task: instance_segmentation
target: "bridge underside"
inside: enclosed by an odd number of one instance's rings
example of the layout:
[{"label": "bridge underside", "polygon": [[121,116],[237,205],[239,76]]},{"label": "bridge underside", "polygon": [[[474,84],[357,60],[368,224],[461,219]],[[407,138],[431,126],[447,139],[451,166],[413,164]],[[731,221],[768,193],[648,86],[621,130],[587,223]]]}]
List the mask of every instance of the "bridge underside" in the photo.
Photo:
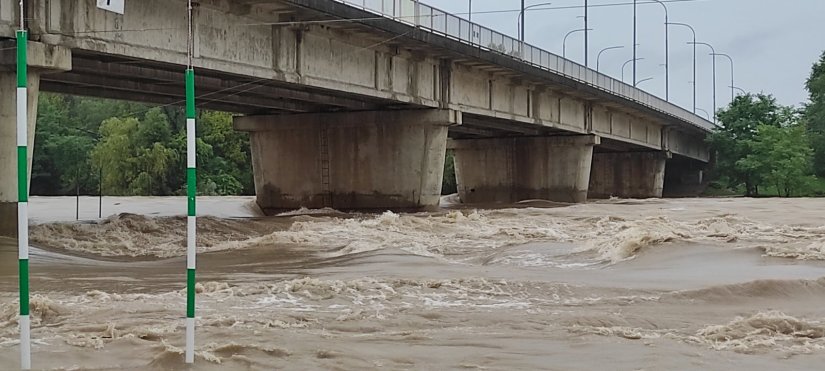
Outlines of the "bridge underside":
[{"label": "bridge underside", "polygon": [[[369,17],[375,15],[329,1],[277,0],[246,2],[215,0],[198,8],[195,31],[197,107],[237,113],[236,127],[251,132],[256,188],[262,208],[272,211],[303,206],[355,209],[416,208],[436,206],[446,146],[454,149],[461,197],[470,202],[511,202],[526,198],[541,198],[579,203],[590,197],[656,197],[697,193],[702,183],[701,169],[709,158],[701,128],[679,122],[665,113],[498,53],[390,20],[261,26],[238,28],[233,25],[278,21],[295,22]],[[39,91],[119,99],[162,105],[182,105],[184,101],[185,35],[180,1],[150,0],[131,9],[127,18],[95,10],[93,1],[33,0],[30,4],[31,17],[46,21],[32,24],[30,102],[35,102]],[[3,9],[16,9],[12,0],[0,0],[0,40],[0,99],[0,173],[13,174],[15,160],[13,122],[15,116],[13,27]],[[0,225],[12,226],[17,179],[0,181]],[[98,30],[159,29],[162,33],[85,32],[86,27]],[[35,133],[36,104],[30,107],[29,133]]]}]

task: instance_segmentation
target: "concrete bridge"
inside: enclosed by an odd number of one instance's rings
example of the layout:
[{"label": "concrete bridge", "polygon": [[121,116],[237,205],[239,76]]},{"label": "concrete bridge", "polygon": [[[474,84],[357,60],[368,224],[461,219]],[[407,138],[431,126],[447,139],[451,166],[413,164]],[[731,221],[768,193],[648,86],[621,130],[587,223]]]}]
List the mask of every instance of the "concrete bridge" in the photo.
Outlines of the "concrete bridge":
[{"label": "concrete bridge", "polygon": [[[195,10],[194,45],[198,107],[238,113],[236,129],[250,132],[258,204],[265,210],[328,206],[343,209],[415,209],[438,204],[446,149],[453,148],[460,195],[466,202],[506,202],[537,198],[580,203],[590,197],[655,197],[701,183],[701,170],[710,157],[703,140],[713,124],[670,103],[577,64],[472,23],[409,0],[201,0]],[[97,9],[94,0],[26,0],[30,34],[30,149],[33,144],[38,91],[56,92],[164,104],[181,104],[184,96],[183,75],[187,50],[186,2],[181,0],[127,0],[125,16]],[[18,15],[17,0],[0,1],[0,174],[14,174],[14,32]],[[16,178],[4,176],[0,185],[0,225],[15,219]]]}]

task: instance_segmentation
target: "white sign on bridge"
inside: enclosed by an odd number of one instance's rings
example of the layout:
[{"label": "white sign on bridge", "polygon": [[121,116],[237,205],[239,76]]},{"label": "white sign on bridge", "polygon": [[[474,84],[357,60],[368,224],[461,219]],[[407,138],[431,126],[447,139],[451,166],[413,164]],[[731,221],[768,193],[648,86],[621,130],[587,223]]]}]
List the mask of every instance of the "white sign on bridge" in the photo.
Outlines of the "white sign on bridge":
[{"label": "white sign on bridge", "polygon": [[124,14],[124,10],[125,6],[124,4],[125,0],[97,0],[97,7],[106,10],[114,12],[120,14]]}]

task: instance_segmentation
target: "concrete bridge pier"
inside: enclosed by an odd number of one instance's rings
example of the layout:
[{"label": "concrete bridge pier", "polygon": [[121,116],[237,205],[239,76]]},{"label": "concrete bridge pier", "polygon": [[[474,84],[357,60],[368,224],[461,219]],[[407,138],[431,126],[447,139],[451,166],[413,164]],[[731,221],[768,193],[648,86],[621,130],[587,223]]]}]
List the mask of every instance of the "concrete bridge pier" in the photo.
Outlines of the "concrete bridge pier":
[{"label": "concrete bridge pier", "polygon": [[[17,131],[16,127],[17,101],[16,46],[14,40],[2,40],[0,44],[0,236],[17,237],[17,207],[18,193],[17,170]],[[28,46],[28,154],[28,172],[30,176],[35,140],[35,134],[40,81],[40,76],[45,73],[65,71],[71,68],[71,58],[69,49],[29,41]]]},{"label": "concrete bridge pier", "polygon": [[661,198],[663,194],[666,161],[669,156],[666,152],[660,151],[656,152],[625,152],[619,153],[613,152],[597,153],[593,155],[593,162],[590,180],[590,188],[589,197],[597,199],[614,197],[629,198]]},{"label": "concrete bridge pier", "polygon": [[257,203],[268,214],[301,207],[314,208],[330,207],[342,210],[410,210],[437,207],[440,199],[448,126],[460,123],[461,113],[453,110],[423,109],[419,110],[405,110],[298,114],[236,117],[234,124],[237,130],[250,132],[251,148]]},{"label": "concrete bridge pier", "polygon": [[585,202],[587,198],[593,151],[594,146],[600,144],[600,137],[591,135],[579,135],[577,136],[534,137],[452,140],[449,147],[454,150],[457,184],[461,200],[466,203],[509,203],[530,199],[543,199],[564,202]]}]

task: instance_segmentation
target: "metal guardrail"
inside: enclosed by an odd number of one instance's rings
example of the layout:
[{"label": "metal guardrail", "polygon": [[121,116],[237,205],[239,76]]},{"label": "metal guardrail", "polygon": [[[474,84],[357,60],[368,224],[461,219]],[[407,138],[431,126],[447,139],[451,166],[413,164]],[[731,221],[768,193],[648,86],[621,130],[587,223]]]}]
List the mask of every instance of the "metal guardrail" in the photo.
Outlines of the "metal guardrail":
[{"label": "metal guardrail", "polygon": [[418,27],[443,36],[487,50],[497,52],[534,66],[638,103],[708,131],[714,130],[714,124],[678,106],[630,85],[539,48],[512,38],[488,28],[421,3],[415,0],[333,0],[407,24]]}]

